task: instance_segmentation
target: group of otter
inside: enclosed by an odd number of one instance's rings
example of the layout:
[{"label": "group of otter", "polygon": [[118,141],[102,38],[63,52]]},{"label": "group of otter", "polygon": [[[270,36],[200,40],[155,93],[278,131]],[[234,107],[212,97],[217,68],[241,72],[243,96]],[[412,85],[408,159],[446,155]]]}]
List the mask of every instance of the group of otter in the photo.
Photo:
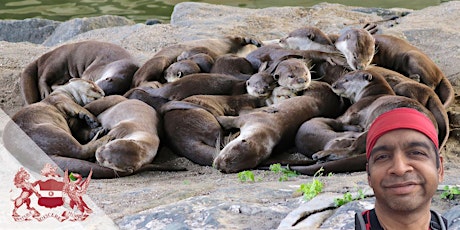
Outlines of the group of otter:
[{"label": "group of otter", "polygon": [[[85,175],[92,169],[94,178],[109,178],[129,175],[156,167],[151,164],[160,148],[165,147],[197,164],[212,166],[226,174],[260,167],[267,159],[280,153],[290,151],[301,153],[311,159],[290,163],[291,169],[303,174],[312,175],[321,167],[327,172],[345,172],[365,170],[365,140],[368,127],[378,115],[397,107],[410,107],[425,113],[437,126],[441,147],[446,143],[450,131],[446,108],[453,102],[454,92],[450,83],[436,64],[423,52],[403,39],[388,35],[376,34],[376,27],[367,25],[363,28],[346,28],[338,34],[326,35],[317,27],[303,27],[293,31],[287,36],[269,44],[253,38],[236,37],[196,40],[164,47],[140,67],[132,56],[121,47],[110,43],[95,41],[87,41],[64,45],[44,54],[26,67],[21,76],[21,89],[26,105],[11,118],[32,140],[62,168]],[[10,124],[5,129],[4,144],[13,154],[18,147],[8,143]]]}]

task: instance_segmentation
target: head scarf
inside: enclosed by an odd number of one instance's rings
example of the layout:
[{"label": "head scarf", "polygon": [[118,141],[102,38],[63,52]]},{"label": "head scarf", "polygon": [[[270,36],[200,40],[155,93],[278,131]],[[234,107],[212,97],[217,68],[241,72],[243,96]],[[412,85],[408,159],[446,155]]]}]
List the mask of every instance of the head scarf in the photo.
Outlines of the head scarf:
[{"label": "head scarf", "polygon": [[375,144],[380,137],[386,133],[393,130],[400,129],[412,129],[424,134],[434,143],[437,148],[439,147],[439,142],[438,138],[437,131],[431,120],[424,114],[414,109],[408,108],[399,108],[388,111],[382,114],[374,120],[369,129],[366,140],[366,154],[367,160],[369,160],[371,152]]}]

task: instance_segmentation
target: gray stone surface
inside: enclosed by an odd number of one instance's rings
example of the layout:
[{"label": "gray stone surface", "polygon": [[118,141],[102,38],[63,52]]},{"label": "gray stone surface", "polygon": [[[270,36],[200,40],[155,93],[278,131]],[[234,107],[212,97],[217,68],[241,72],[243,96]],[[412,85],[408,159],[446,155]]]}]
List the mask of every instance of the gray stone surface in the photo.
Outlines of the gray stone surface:
[{"label": "gray stone surface", "polygon": [[67,21],[60,24],[55,30],[53,34],[46,39],[43,43],[43,45],[48,46],[53,46],[59,44],[68,40],[81,33],[96,29],[111,27],[122,26],[127,25],[131,25],[135,24],[135,22],[124,17],[119,16],[105,15],[105,16],[85,18],[78,18]]},{"label": "gray stone surface", "polygon": [[44,19],[32,18],[33,19],[17,20],[0,20],[0,41],[17,42],[29,42],[37,44],[41,44],[53,33],[55,29],[61,22]]}]

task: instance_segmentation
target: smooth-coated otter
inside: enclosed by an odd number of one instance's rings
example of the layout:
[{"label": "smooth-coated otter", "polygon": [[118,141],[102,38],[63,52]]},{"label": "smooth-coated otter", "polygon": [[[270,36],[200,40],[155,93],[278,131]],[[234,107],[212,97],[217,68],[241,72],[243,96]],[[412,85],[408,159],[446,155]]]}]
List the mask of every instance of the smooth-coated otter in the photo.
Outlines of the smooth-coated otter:
[{"label": "smooth-coated otter", "polygon": [[63,45],[57,48],[44,54],[27,66],[21,74],[20,82],[21,92],[27,105],[41,100],[51,93],[53,86],[65,84],[72,78],[81,78],[93,81],[97,83],[99,87],[103,89],[106,95],[117,94],[122,94],[129,90],[134,73],[138,70],[138,66],[131,55],[126,50],[119,46],[108,42],[90,41],[85,41]]}]

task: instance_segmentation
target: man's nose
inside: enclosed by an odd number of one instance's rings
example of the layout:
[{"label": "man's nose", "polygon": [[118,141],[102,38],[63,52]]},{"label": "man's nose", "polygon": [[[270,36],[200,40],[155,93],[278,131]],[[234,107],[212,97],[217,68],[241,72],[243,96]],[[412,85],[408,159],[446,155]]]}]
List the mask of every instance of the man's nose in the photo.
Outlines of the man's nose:
[{"label": "man's nose", "polygon": [[413,170],[413,169],[408,158],[407,158],[403,152],[399,151],[393,155],[393,164],[390,169],[390,173],[400,176],[401,176],[408,172]]}]

